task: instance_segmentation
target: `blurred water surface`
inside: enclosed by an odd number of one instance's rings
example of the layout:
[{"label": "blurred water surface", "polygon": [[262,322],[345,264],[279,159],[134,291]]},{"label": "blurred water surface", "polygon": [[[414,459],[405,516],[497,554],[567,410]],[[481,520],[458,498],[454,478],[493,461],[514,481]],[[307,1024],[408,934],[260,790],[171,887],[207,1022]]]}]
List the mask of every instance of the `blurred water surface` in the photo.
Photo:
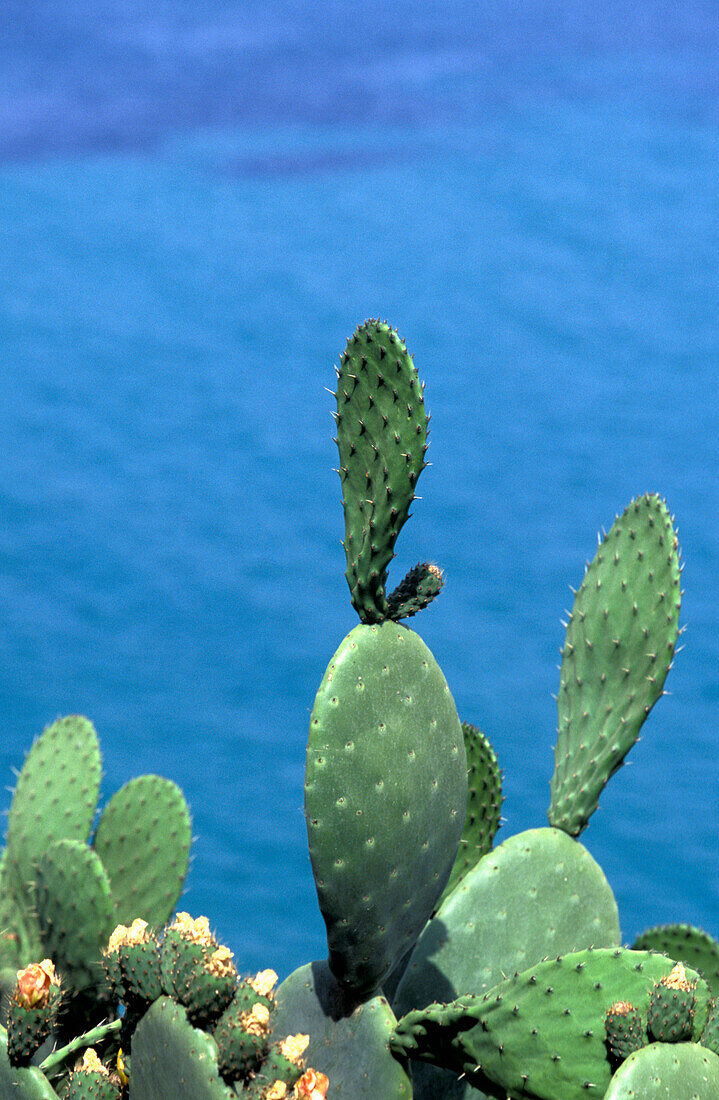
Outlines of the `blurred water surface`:
[{"label": "blurred water surface", "polygon": [[34,736],[59,713],[84,712],[96,722],[105,755],[104,798],[134,773],[159,772],[181,784],[194,811],[194,860],[183,905],[210,918],[246,969],[272,965],[283,974],[325,950],[306,849],[302,786],[307,720],[324,668],[354,619],[343,574],[342,517],[328,393],[346,336],[366,315],[386,316],[406,337],[427,387],[433,439],[413,518],[400,538],[393,581],[418,559],[434,558],[448,571],[445,592],[416,625],[442,665],[462,716],[482,726],[494,741],[506,776],[505,835],[545,823],[552,769],[561,620],[602,528],[641,490],[660,490],[677,518],[684,559],[686,645],[628,766],[613,779],[584,838],[616,891],[627,941],[649,923],[686,918],[719,935],[719,505],[718,26],[714,4],[543,4],[367,3],[191,3],[57,0],[53,5],[5,0],[0,23],[0,227],[0,335],[3,363],[0,558],[0,766],[9,784]]}]

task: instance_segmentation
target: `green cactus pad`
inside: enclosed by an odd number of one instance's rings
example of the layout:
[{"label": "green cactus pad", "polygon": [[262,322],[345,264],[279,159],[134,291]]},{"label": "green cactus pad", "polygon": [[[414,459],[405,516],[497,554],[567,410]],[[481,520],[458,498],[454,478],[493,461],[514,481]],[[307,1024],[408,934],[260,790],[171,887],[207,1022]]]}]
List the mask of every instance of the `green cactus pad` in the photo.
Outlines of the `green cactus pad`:
[{"label": "green cactus pad", "polygon": [[159,944],[153,935],[147,943],[123,944],[117,953],[123,1004],[136,1007],[140,1004],[148,1004],[157,999],[163,992],[161,980]]},{"label": "green cactus pad", "polygon": [[451,892],[466,875],[492,847],[501,820],[502,792],[502,778],[496,755],[487,737],[479,729],[463,721],[462,726],[468,766],[468,800],[464,827],[458,851],[449,880],[440,900],[440,906]]},{"label": "green cactus pad", "polygon": [[14,996],[10,999],[7,1016],[7,1043],[8,1057],[13,1065],[27,1065],[50,1034],[56,1018],[59,1001],[59,988],[42,1006],[26,1007]]},{"label": "green cactus pad", "polygon": [[653,494],[635,499],[603,539],[577,593],[569,620],[563,651],[558,702],[559,730],[555,753],[555,769],[551,784],[550,823],[574,836],[582,832],[598,803],[600,793],[637,739],[643,722],[660,696],[674,656],[680,604],[680,570],[676,536],[665,503]]},{"label": "green cactus pad", "polygon": [[[612,1069],[607,1052],[604,1021],[607,1008],[619,1000],[629,1000],[640,1013],[646,1013],[653,985],[671,971],[672,961],[656,954],[619,949],[588,950],[545,961],[496,985],[482,996],[465,996],[448,1005],[435,1004],[401,1018],[392,1041],[393,1049],[467,1073],[468,1081],[482,1087],[488,1081],[514,1095],[530,1096],[542,1100],[585,1100],[587,1095],[603,1096],[610,1082]],[[695,972],[688,972],[686,976],[697,983],[696,1035],[700,1034],[706,1016],[710,990]]]},{"label": "green cactus pad", "polygon": [[253,1022],[252,1010],[244,1010],[233,1002],[223,1013],[212,1029],[212,1033],[218,1048],[218,1066],[225,1080],[230,1081],[248,1077],[250,1073],[258,1071],[268,1052],[269,1046],[269,1021]]},{"label": "green cactus pad", "polygon": [[608,1008],[605,1017],[605,1031],[610,1054],[616,1062],[622,1062],[633,1052],[647,1045],[647,1033],[646,1022],[641,1013],[629,1003],[620,1001]]},{"label": "green cactus pad", "polygon": [[701,1035],[700,1040],[701,1044],[711,1050],[715,1053],[719,1054],[719,1005],[714,997],[709,1005],[706,1020]]},{"label": "green cactus pad", "polygon": [[183,1008],[167,997],[163,997],[156,1001],[137,1025],[132,1042],[132,1065],[129,1089],[129,1100],[166,1100],[171,1097],[175,1100],[233,1100],[235,1093],[222,1081],[217,1066],[217,1047],[212,1037],[190,1025]]},{"label": "green cactus pad", "polygon": [[70,1074],[67,1086],[62,1093],[62,1100],[120,1100],[121,1094],[121,1089],[118,1084],[105,1074],[79,1069]]},{"label": "green cactus pad", "polygon": [[410,1100],[412,1093],[410,1078],[404,1059],[391,1055],[388,1042],[396,1021],[387,1001],[380,995],[353,1007],[324,962],[315,962],[302,967],[287,978],[277,989],[277,1007],[274,1024],[274,1038],[281,1038],[298,1033],[309,1034],[310,1042],[304,1054],[305,1065],[325,1074],[330,1081],[329,1096],[334,1100]]},{"label": "green cactus pad", "polygon": [[190,815],[182,792],[173,782],[154,775],[145,775],[129,782],[112,797],[103,812],[92,844],[107,872],[116,908],[115,921],[128,924],[138,916],[156,927],[160,927],[169,919],[180,896],[187,872],[191,839]]},{"label": "green cactus pad", "polygon": [[336,422],[345,519],[346,574],[353,605],[364,623],[385,620],[388,610],[385,588],[388,567],[399,531],[408,517],[418,478],[424,466],[428,421],[419,377],[404,343],[387,324],[369,319],[356,330],[348,342],[338,373]]},{"label": "green cactus pad", "polygon": [[656,983],[651,993],[647,1017],[648,1031],[654,1040],[664,1042],[677,1042],[690,1040],[692,1034],[695,1000],[692,982],[684,980],[684,968],[680,963],[676,969],[679,973],[674,972]]},{"label": "green cactus pad", "polygon": [[715,996],[719,995],[719,944],[713,937],[699,929],[687,924],[670,924],[649,929],[640,935],[634,943],[634,949],[659,951],[690,966],[702,975]]},{"label": "green cactus pad", "polygon": [[78,715],[59,719],[45,730],[28,753],[17,782],[8,818],[7,843],[7,861],[21,890],[27,890],[35,875],[35,866],[52,842],[63,839],[87,841],[97,804],[101,772],[100,750],[96,731],[88,720]]},{"label": "green cactus pad", "polygon": [[79,991],[105,982],[101,957],[114,923],[114,909],[107,877],[97,854],[86,845],[74,840],[61,840],[50,845],[37,865],[35,893],[39,923],[45,952],[53,959],[66,985]]},{"label": "green cactus pad", "polygon": [[719,1056],[694,1043],[683,1043],[679,1045],[669,1045],[654,1043],[630,1055],[614,1075],[604,1096],[604,1100],[715,1100],[719,1095]]},{"label": "green cactus pad", "polygon": [[228,959],[219,966],[213,966],[214,957],[212,948],[187,944],[178,950],[173,965],[172,982],[176,997],[186,1009],[190,1020],[195,1026],[205,1026],[219,1017],[231,1002],[237,983],[237,971]]},{"label": "green cactus pad", "polygon": [[405,577],[401,583],[388,597],[388,618],[396,621],[413,616],[428,606],[439,593],[444,583],[443,573],[439,568],[431,563],[418,563]]},{"label": "green cactus pad", "polygon": [[41,1070],[36,1067],[15,1067],[10,1064],[7,1051],[7,1034],[4,1029],[0,1027],[0,1097],[10,1100],[58,1100],[56,1093]]},{"label": "green cactus pad", "polygon": [[547,957],[591,947],[616,947],[621,939],[616,901],[601,869],[588,851],[561,831],[543,827],[513,835],[482,859],[465,877],[421,933],[392,1005],[398,1015],[438,1000],[449,1001],[467,992],[478,994],[493,986],[506,974],[521,971]]},{"label": "green cactus pad", "polygon": [[[12,872],[7,863],[7,850],[3,850],[0,860],[0,969],[5,968],[19,969],[24,960],[35,954],[29,942],[26,927],[26,917],[27,899],[24,906],[16,900]],[[34,946],[39,948],[39,937],[35,937],[38,941]]]},{"label": "green cactus pad", "polygon": [[311,716],[306,770],[305,805],[310,851],[320,906],[327,928],[331,970],[341,982],[362,995],[374,991],[419,935],[449,877],[464,823],[467,792],[466,757],[460,724],[449,689],[433,656],[419,636],[400,624],[386,622],[356,627],[341,644],[324,675]]},{"label": "green cactus pad", "polygon": [[[398,1016],[437,1000],[450,1001],[466,992],[480,993],[496,984],[505,976],[539,962],[543,958],[589,947],[614,947],[621,941],[616,901],[601,869],[585,847],[559,830],[544,828],[526,831],[507,839],[470,870],[424,929],[411,956],[391,1004]],[[451,1096],[471,1100],[484,1095],[467,1083],[455,1085],[448,1074],[434,1066],[419,1066],[414,1074],[415,1100],[430,1100],[453,1088]]]}]

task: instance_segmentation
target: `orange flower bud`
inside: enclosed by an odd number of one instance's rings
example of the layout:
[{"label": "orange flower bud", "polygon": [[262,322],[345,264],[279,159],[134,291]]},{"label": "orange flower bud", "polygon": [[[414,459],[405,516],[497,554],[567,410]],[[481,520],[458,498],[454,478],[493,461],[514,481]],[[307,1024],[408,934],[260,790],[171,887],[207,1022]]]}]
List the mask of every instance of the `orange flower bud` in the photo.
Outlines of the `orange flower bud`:
[{"label": "orange flower bud", "polygon": [[58,985],[53,963],[49,959],[37,964],[31,964],[17,973],[16,1001],[26,1008],[31,1008],[37,1005],[43,1006],[47,1001],[51,984]]},{"label": "orange flower bud", "polygon": [[295,1096],[304,1100],[325,1100],[329,1084],[329,1080],[327,1076],[322,1073],[310,1068],[303,1075],[297,1083],[295,1087]]}]

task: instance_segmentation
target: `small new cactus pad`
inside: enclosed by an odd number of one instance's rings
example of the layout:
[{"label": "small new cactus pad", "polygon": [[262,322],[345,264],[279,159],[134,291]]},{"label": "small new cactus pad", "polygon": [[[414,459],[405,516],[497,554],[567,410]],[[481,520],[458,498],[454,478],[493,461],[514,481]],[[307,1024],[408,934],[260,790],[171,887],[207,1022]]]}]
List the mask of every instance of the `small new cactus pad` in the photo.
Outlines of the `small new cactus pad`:
[{"label": "small new cactus pad", "polygon": [[304,1055],[304,1062],[329,1078],[328,1100],[411,1100],[412,1088],[406,1062],[393,1056],[388,1045],[396,1020],[385,998],[377,995],[360,1003],[347,999],[346,994],[334,979],[325,962],[313,962],[295,971],[278,988],[274,1035],[281,1038],[299,1031],[309,1034],[310,1040]]},{"label": "small new cactus pad", "polygon": [[16,986],[11,996],[7,1014],[8,1056],[12,1065],[27,1065],[32,1057],[49,1035],[54,1024],[60,1000],[59,983],[52,960],[46,959],[40,963],[31,964],[18,973]]},{"label": "small new cactus pad", "polygon": [[89,1049],[84,1052],[82,1060],[70,1074],[68,1084],[63,1093],[63,1100],[120,1100],[121,1094],[121,1087],[119,1079],[116,1073],[112,1074],[102,1063],[94,1050]]},{"label": "small new cactus pad", "polygon": [[414,566],[388,598],[388,617],[394,621],[412,617],[427,606],[438,594],[444,582],[443,572],[433,563],[421,563]]},{"label": "small new cactus pad", "polygon": [[311,715],[306,768],[305,805],[310,851],[320,906],[327,928],[331,968],[338,980],[359,994],[372,993],[419,935],[450,875],[465,818],[467,791],[466,756],[460,723],[448,686],[432,654],[418,635],[400,624],[389,622],[358,626],[345,638],[326,670]]},{"label": "small new cactus pad", "polygon": [[[613,1072],[606,1046],[605,1019],[606,1006],[626,998],[641,1013],[647,1012],[652,987],[671,970],[672,962],[656,954],[618,948],[581,951],[546,961],[499,983],[482,996],[466,995],[447,1005],[436,1004],[408,1014],[399,1021],[391,1046],[411,1057],[419,1057],[467,1074],[468,1081],[481,1087],[488,1080],[513,1095],[534,1097],[540,1100],[586,1100],[587,1095],[604,1096]],[[699,1031],[704,1022],[709,995],[708,986],[692,971],[687,977],[696,983]]]},{"label": "small new cactus pad", "polygon": [[217,1064],[217,1046],[211,1036],[191,1026],[183,1008],[167,997],[160,997],[151,1007],[137,1025],[132,1042],[132,1064],[129,1087],[129,1100],[208,1100],[233,1100],[237,1094],[221,1079]]},{"label": "small new cactus pad", "polygon": [[93,726],[88,720],[78,715],[59,719],[46,729],[28,753],[18,779],[8,817],[7,842],[7,863],[13,879],[29,902],[28,888],[35,876],[35,866],[50,845],[61,839],[87,840],[97,805],[101,772],[99,742]]},{"label": "small new cactus pad", "polygon": [[258,1001],[248,1007],[237,1001],[233,1000],[213,1027],[212,1033],[218,1047],[218,1067],[224,1078],[229,1081],[240,1080],[257,1071],[267,1056],[270,1044],[271,1010],[268,1006]]},{"label": "small new cactus pad", "polygon": [[676,1045],[653,1043],[630,1055],[614,1074],[604,1095],[604,1100],[715,1100],[719,1095],[719,1056],[694,1043],[684,1043]]},{"label": "small new cactus pad", "polygon": [[637,739],[643,722],[660,696],[674,656],[680,604],[680,570],[676,536],[665,503],[653,494],[635,499],[605,535],[575,597],[564,642],[558,699],[559,732],[555,752],[555,769],[551,784],[550,823],[574,836],[582,832],[597,805],[602,790]]},{"label": "small new cactus pad", "polygon": [[173,985],[178,999],[187,1009],[189,1019],[197,1026],[204,1026],[217,1019],[231,1002],[239,976],[232,960],[232,952],[225,946],[188,945],[184,949],[178,950],[173,967]]},{"label": "small new cactus pad", "polygon": [[37,864],[35,891],[38,917],[43,943],[47,952],[53,959],[68,987],[80,991],[96,985],[104,975],[100,957],[114,925],[114,908],[106,875],[98,855],[84,843],[70,839],[58,841],[50,845]]},{"label": "small new cactus pad", "polygon": [[388,567],[399,531],[408,517],[418,478],[425,464],[428,419],[418,375],[404,342],[386,323],[370,319],[357,328],[342,356],[338,372],[336,424],[345,517],[346,574],[353,604],[363,622],[378,622],[389,616],[385,587]]},{"label": "small new cactus pad", "polygon": [[719,995],[719,943],[711,936],[705,932],[688,924],[671,924],[648,929],[639,936],[633,946],[638,950],[655,950],[681,961],[701,974],[709,986],[715,996]]},{"label": "small new cactus pad", "polygon": [[114,929],[103,955],[108,978],[114,994],[122,1003],[132,1010],[141,1010],[162,994],[159,943],[144,920],[136,918],[129,927],[120,924]]},{"label": "small new cactus pad", "polygon": [[652,989],[647,1019],[649,1031],[654,1040],[664,1042],[676,1042],[688,1040],[692,1034],[695,1000],[694,983],[687,979],[685,968],[681,963],[677,963],[669,975],[660,979]]},{"label": "small new cactus pad", "polygon": [[469,723],[463,722],[462,727],[468,766],[468,796],[464,828],[450,878],[440,900],[440,905],[465,876],[492,847],[501,820],[502,794],[502,779],[497,757],[487,737],[478,729]]},{"label": "small new cactus pad", "polygon": [[183,794],[175,783],[156,775],[146,775],[132,780],[115,793],[104,809],[94,838],[93,847],[101,859],[109,880],[115,904],[115,920],[127,924],[138,916],[159,928],[170,918],[181,893],[188,867],[191,838],[190,816]]},{"label": "small new cactus pad", "polygon": [[624,1001],[618,1001],[609,1007],[605,1016],[605,1027],[607,1042],[611,1056],[617,1062],[622,1062],[632,1053],[647,1044],[647,1034],[646,1023],[642,1016],[634,1006]]}]

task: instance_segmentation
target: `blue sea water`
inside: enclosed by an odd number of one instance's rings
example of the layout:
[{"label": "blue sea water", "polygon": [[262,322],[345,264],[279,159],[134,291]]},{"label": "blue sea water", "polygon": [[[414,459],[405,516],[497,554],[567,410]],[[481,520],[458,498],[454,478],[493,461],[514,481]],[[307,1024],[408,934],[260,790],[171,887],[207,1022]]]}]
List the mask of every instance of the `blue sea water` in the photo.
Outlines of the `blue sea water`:
[{"label": "blue sea water", "polygon": [[504,836],[547,822],[562,619],[601,529],[640,491],[659,490],[676,516],[684,558],[684,647],[628,764],[613,778],[583,839],[602,865],[617,896],[626,941],[650,924],[683,919],[719,934],[719,173],[719,24],[714,3],[471,3],[221,2],[6,0],[0,20],[0,344],[2,359],[0,491],[0,770],[9,785],[35,735],[59,713],[86,712],[101,733],[105,799],[132,775],[157,771],[182,785],[193,810],[194,857],[182,906],[208,915],[245,970],[272,965],[282,974],[325,951],[306,846],[302,785],[308,716],[323,670],[354,619],[343,574],[342,516],[328,393],[345,339],[365,316],[385,316],[405,335],[427,389],[433,440],[413,517],[400,538],[393,582],[418,559],[434,558],[447,570],[445,592],[415,624],[443,667],[461,715],[490,734],[505,773]]}]

